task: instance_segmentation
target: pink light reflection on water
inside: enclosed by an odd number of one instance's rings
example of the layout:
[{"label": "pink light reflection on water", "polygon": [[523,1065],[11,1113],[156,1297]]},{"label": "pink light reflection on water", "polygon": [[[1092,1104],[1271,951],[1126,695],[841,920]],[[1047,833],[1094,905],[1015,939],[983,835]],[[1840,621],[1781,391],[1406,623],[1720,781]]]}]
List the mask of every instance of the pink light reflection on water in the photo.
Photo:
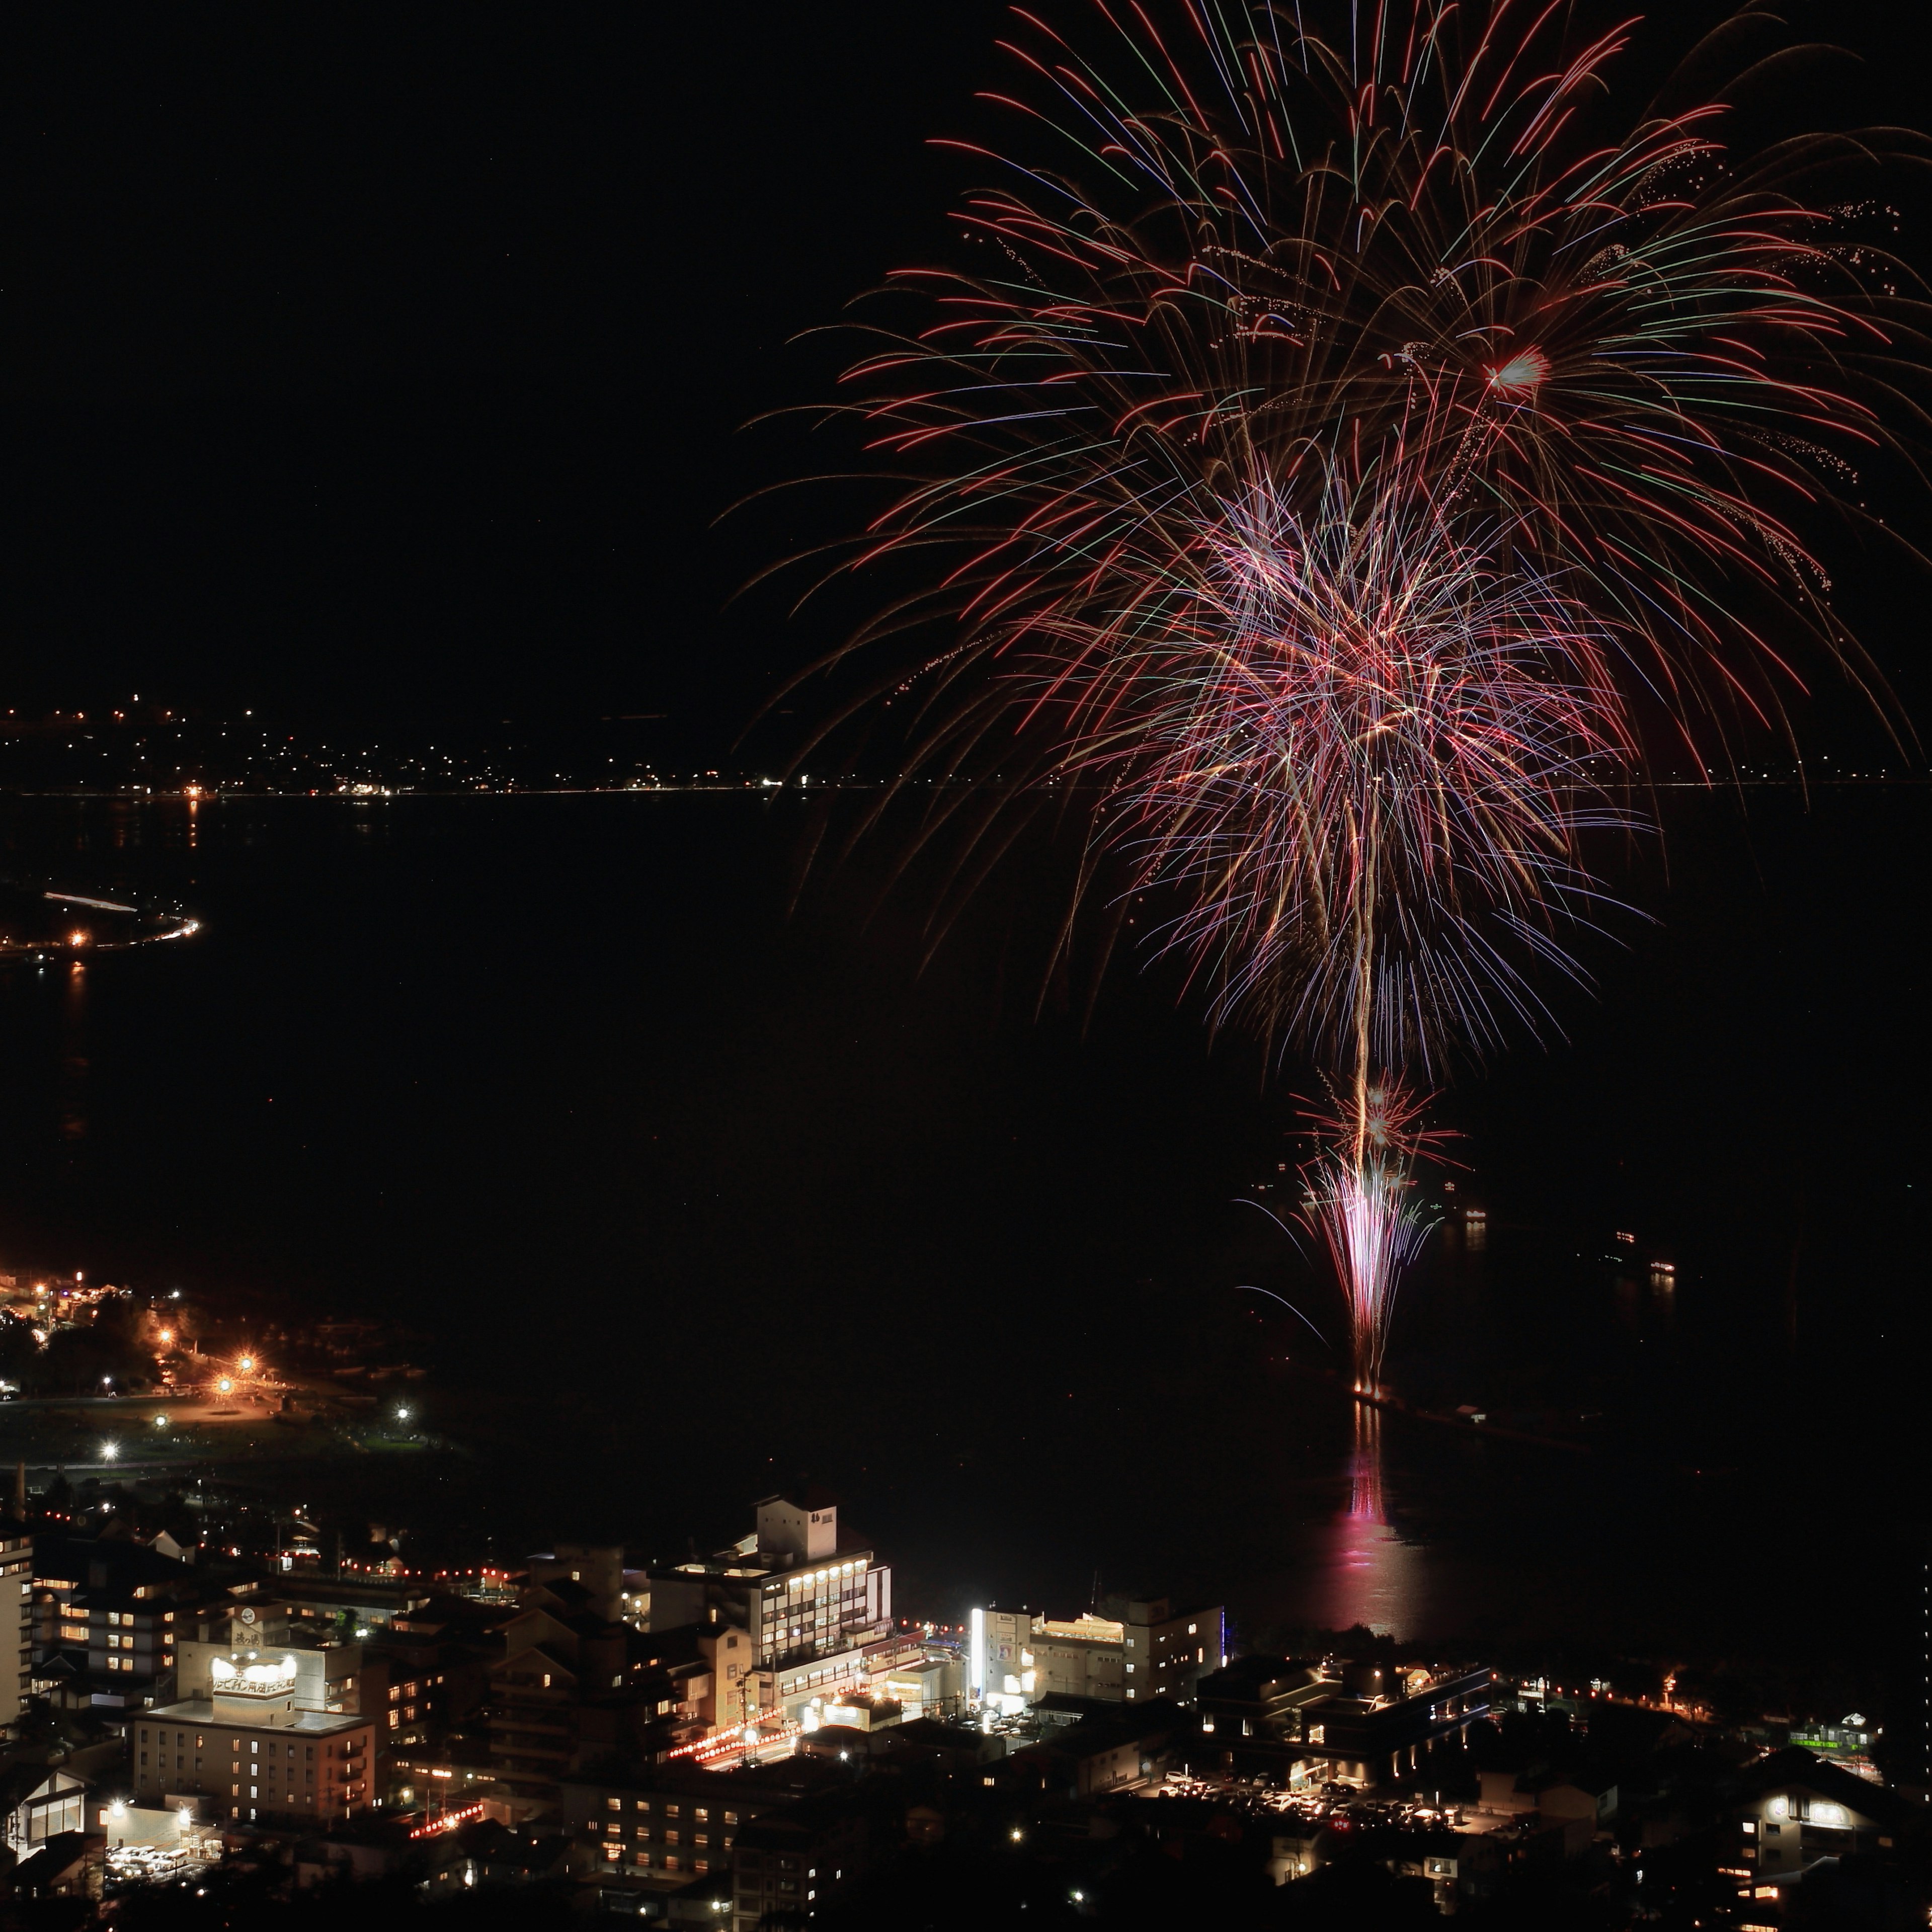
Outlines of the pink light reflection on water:
[{"label": "pink light reflection on water", "polygon": [[1350,1493],[1347,1508],[1317,1531],[1311,1551],[1312,1574],[1307,1577],[1307,1610],[1312,1622],[1339,1630],[1362,1624],[1378,1634],[1412,1634],[1426,1621],[1430,1590],[1426,1550],[1402,1541],[1389,1522],[1384,1499],[1381,1411],[1366,1402],[1354,1405],[1354,1438],[1349,1466]]}]

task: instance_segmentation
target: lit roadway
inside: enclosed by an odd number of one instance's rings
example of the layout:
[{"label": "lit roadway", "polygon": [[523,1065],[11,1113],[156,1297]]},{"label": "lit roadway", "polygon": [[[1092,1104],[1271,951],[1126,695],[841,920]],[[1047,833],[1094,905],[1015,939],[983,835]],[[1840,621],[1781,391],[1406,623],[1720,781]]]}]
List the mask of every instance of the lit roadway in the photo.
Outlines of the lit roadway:
[{"label": "lit roadway", "polygon": [[8,1409],[103,1409],[136,1413],[151,1426],[153,1414],[165,1408],[184,1421],[241,1421],[262,1419],[248,1414],[240,1404],[263,1406],[265,1414],[274,1412],[266,1407],[272,1396],[278,1400],[281,1390],[259,1388],[222,1394],[196,1389],[135,1395],[93,1395],[64,1396],[11,1397],[0,1409],[0,1420]]},{"label": "lit roadway", "polygon": [[[272,1421],[283,1389],[278,1384],[259,1382],[225,1394],[200,1386],[158,1393],[14,1398],[0,1407],[0,1420],[11,1409],[105,1412],[124,1418],[128,1428],[116,1438],[112,1456],[74,1455],[29,1460],[29,1468],[79,1472],[136,1474],[211,1460],[218,1446],[206,1439],[188,1440],[172,1432],[176,1425],[258,1425]],[[155,1431],[155,1421],[165,1415],[171,1427],[166,1434]]]},{"label": "lit roadway", "polygon": [[146,1394],[137,1396],[98,1395],[28,1397],[19,1395],[9,1398],[4,1406],[13,1408],[68,1408],[95,1407],[132,1409],[158,1405],[178,1404],[196,1400],[184,1392],[158,1394]]}]

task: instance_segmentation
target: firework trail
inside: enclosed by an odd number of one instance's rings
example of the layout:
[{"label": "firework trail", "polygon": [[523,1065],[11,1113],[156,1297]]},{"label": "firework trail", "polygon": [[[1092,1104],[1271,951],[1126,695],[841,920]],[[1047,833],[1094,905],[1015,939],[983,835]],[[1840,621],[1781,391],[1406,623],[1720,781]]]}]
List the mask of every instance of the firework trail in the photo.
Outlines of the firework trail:
[{"label": "firework trail", "polygon": [[1221,0],[1094,0],[1076,31],[1016,8],[1019,92],[994,98],[1027,130],[1023,152],[972,149],[1000,171],[958,213],[982,266],[909,271],[894,284],[922,304],[913,326],[874,329],[842,406],[892,480],[849,566],[916,557],[920,578],[832,661],[872,670],[826,729],[892,695],[911,717],[908,775],[1008,774],[1012,797],[1087,800],[1089,896],[1157,892],[1174,908],[1157,942],[1185,957],[1217,1022],[1243,1013],[1312,1054],[1344,1097],[1310,1182],[1321,1230],[1348,1288],[1363,1370],[1378,1366],[1394,1282],[1420,1234],[1406,1204],[1418,1132],[1403,1076],[1538,1021],[1532,973],[1568,962],[1558,935],[1597,902],[1579,838],[1632,820],[1613,801],[1651,741],[1688,748],[1696,768],[1738,728],[1778,722],[1798,682],[1773,634],[1804,638],[1869,686],[1813,547],[1821,512],[1858,516],[1858,466],[1916,407],[1897,387],[1918,348],[1898,323],[1900,271],[1880,242],[1893,211],[1820,196],[1909,136],[1810,136],[1732,153],[1721,140],[1729,101],[1780,70],[1742,14],[1694,51],[1681,74],[1744,68],[1719,94],[1678,78],[1634,119],[1615,123],[1610,74],[1628,31],[1579,37],[1573,10],[1416,1],[1336,8],[1340,34],[1319,38],[1298,8]]}]

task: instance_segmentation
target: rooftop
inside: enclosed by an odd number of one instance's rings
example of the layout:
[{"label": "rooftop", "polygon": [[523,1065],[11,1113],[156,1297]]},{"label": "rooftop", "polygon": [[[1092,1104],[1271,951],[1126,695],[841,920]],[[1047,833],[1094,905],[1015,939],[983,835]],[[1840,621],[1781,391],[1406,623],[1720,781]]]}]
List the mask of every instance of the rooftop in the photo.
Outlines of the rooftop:
[{"label": "rooftop", "polygon": [[218,1713],[214,1703],[208,1699],[194,1698],[141,1713],[141,1721],[164,1720],[233,1729],[273,1729],[279,1733],[292,1732],[308,1736],[330,1736],[370,1725],[373,1718],[314,1711],[298,1712],[289,1721],[271,1726],[255,1718]]}]

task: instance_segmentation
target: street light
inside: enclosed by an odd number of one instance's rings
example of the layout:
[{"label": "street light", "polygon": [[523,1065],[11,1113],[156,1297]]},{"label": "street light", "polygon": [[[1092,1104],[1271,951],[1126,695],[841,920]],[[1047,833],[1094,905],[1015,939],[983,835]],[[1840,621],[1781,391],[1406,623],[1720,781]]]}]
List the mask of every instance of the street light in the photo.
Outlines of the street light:
[{"label": "street light", "polygon": [[104,1460],[110,1462],[118,1460],[118,1443],[110,1441],[102,1444],[102,1455]]}]

